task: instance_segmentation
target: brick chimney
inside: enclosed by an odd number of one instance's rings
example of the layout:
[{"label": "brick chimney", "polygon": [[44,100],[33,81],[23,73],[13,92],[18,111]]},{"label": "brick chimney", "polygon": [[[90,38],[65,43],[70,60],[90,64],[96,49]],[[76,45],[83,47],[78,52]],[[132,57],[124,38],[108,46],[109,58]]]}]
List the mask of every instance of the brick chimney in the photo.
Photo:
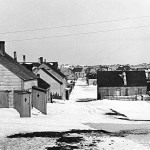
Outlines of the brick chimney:
[{"label": "brick chimney", "polygon": [[23,56],[23,61],[24,65],[26,61],[26,56],[24,54]]},{"label": "brick chimney", "polygon": [[38,61],[41,65],[43,62],[43,57],[40,57],[38,60]]},{"label": "brick chimney", "polygon": [[17,60],[17,54],[15,50],[14,52],[14,60],[18,61]]},{"label": "brick chimney", "polygon": [[5,54],[5,41],[0,41],[0,53],[3,57]]}]

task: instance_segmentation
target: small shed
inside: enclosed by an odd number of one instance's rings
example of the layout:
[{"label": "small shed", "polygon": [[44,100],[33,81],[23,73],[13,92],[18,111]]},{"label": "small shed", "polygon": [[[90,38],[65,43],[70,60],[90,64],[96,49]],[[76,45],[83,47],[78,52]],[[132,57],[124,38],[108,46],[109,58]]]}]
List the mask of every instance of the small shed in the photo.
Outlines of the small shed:
[{"label": "small shed", "polygon": [[14,93],[14,107],[19,113],[21,118],[22,117],[31,117],[31,101],[30,96],[31,92],[25,91],[19,91],[15,90]]},{"label": "small shed", "polygon": [[9,96],[9,92],[10,92],[12,91],[4,90],[6,91],[1,90],[0,93],[0,108],[9,108],[9,99],[8,101]]},{"label": "small shed", "polygon": [[47,114],[47,91],[41,88],[37,87],[33,86],[35,87],[32,87],[32,107],[34,107],[44,114]]}]

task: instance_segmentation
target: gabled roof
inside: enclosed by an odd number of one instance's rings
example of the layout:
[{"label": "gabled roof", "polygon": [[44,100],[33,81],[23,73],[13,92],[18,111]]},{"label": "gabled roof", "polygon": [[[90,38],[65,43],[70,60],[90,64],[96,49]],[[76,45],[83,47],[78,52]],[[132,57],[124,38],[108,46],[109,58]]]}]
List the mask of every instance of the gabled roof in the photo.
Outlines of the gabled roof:
[{"label": "gabled roof", "polygon": [[129,71],[130,70],[130,66],[126,65],[124,66],[120,65],[116,70],[120,71],[118,70],[123,71]]},{"label": "gabled roof", "polygon": [[[67,72],[69,69],[69,68],[60,68],[60,71],[63,73]],[[71,70],[72,69],[70,69],[70,70]]]},{"label": "gabled roof", "polygon": [[20,64],[20,63],[15,60],[10,56],[6,53],[3,55],[0,54],[0,64],[1,64],[8,69],[17,76],[23,80],[30,80],[37,79],[38,77],[26,68]]},{"label": "gabled roof", "polygon": [[47,89],[51,86],[49,84],[42,79],[40,78],[38,78],[38,87],[45,89]]},{"label": "gabled roof", "polygon": [[[68,68],[60,68],[60,70],[65,76],[69,74],[67,73],[74,74],[72,69]],[[69,71],[70,71],[70,72],[69,73]]]},{"label": "gabled roof", "polygon": [[48,63],[43,62],[45,63],[43,64],[45,64],[54,71],[62,77],[65,78],[66,76],[59,70],[54,67]]},{"label": "gabled roof", "polygon": [[147,86],[146,77],[145,72],[143,71],[124,71],[126,75],[126,77],[127,85],[124,85],[124,81],[122,77],[121,76],[123,73],[123,71],[98,71],[97,78],[97,82],[99,87],[121,87],[128,86],[126,87],[141,86]]},{"label": "gabled roof", "polygon": [[62,82],[58,80],[58,79],[45,69],[43,68],[38,68],[40,69],[44,71],[44,72],[50,76],[59,83],[62,84],[64,84]]}]

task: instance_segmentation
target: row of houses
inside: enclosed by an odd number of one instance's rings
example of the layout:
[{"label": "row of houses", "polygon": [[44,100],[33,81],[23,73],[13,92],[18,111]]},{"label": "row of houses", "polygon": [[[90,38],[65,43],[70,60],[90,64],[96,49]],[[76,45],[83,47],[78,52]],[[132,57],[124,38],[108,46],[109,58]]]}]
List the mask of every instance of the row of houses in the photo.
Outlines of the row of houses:
[{"label": "row of houses", "polygon": [[16,58],[14,59],[5,52],[5,42],[1,40],[0,45],[0,98],[0,108],[7,108],[12,107],[17,109],[20,114],[20,116],[29,117],[31,116],[31,108],[32,106],[38,109],[43,113],[45,114],[47,113],[46,106],[46,101],[51,98],[50,97],[50,85],[43,80],[38,78],[36,75],[21,65],[20,64],[20,63],[16,61]]},{"label": "row of houses", "polygon": [[25,56],[23,56],[23,62],[21,63],[18,62],[16,52],[14,52],[14,58],[7,54],[5,50],[5,43],[4,41],[0,41],[0,108],[14,108],[19,112],[21,117],[30,117],[31,115],[31,111],[32,107],[34,107],[42,112],[42,113],[47,114],[47,104],[48,102],[52,103],[52,99],[59,99],[68,100],[70,92],[74,85],[75,75],[73,71],[69,69],[70,70],[62,70],[58,69],[58,63],[54,62],[49,62],[43,61],[43,57],[40,57],[38,62],[26,63],[25,58]]}]

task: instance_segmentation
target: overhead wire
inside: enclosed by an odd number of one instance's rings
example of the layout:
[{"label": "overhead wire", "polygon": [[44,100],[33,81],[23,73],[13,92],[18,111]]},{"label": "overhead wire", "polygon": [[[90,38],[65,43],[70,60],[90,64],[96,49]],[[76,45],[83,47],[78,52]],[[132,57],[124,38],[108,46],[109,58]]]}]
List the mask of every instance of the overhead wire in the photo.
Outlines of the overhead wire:
[{"label": "overhead wire", "polygon": [[3,34],[12,34],[16,33],[29,32],[36,31],[49,30],[53,29],[66,28],[73,27],[82,26],[91,25],[105,23],[115,22],[129,20],[142,18],[146,18],[150,17],[150,16],[139,16],[135,17],[130,17],[121,19],[117,19],[102,21],[93,22],[85,23],[78,24],[66,25],[60,26],[48,27],[42,28],[32,29],[22,30],[12,31],[4,32],[0,32],[1,36]]},{"label": "overhead wire", "polygon": [[104,32],[108,32],[119,31],[123,30],[134,29],[141,28],[150,27],[150,25],[144,25],[142,26],[137,26],[122,28],[113,29],[103,30],[97,31],[85,32],[70,34],[65,34],[61,35],[49,36],[42,37],[32,38],[23,39],[13,40],[9,40],[5,42],[12,42],[23,41],[34,40],[45,39],[56,38],[63,37],[74,36],[83,35],[92,34]]}]

